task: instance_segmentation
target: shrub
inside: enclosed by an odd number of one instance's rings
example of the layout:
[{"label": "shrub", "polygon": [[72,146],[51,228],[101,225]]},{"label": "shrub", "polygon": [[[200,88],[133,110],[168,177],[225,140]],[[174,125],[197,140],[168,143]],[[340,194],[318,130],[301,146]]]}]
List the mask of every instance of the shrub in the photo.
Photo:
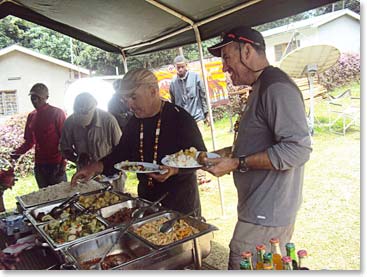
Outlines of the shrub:
[{"label": "shrub", "polygon": [[[13,116],[2,125],[0,127],[0,157],[4,158],[11,161],[10,154],[13,150],[20,146],[24,141],[24,130],[27,117],[27,114],[21,114]],[[34,149],[32,149],[20,157],[15,164],[15,172],[17,176],[25,176],[32,172],[33,172],[34,162]]]},{"label": "shrub", "polygon": [[348,84],[353,81],[360,81],[360,54],[352,54],[342,53],[337,63],[332,67],[319,75],[319,83],[323,85],[328,91],[330,91],[338,87]]}]

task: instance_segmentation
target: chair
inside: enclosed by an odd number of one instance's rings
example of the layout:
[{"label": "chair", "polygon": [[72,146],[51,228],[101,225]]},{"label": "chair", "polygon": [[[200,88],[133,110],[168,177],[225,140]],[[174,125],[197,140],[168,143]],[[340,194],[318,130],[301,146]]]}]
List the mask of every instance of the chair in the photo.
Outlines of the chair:
[{"label": "chair", "polygon": [[[360,97],[352,97],[351,90],[349,89],[336,96],[329,95],[328,98],[329,129],[329,131],[335,133],[345,135],[348,128],[354,125],[359,125],[360,115]],[[342,131],[340,131],[340,124],[342,127]]]}]

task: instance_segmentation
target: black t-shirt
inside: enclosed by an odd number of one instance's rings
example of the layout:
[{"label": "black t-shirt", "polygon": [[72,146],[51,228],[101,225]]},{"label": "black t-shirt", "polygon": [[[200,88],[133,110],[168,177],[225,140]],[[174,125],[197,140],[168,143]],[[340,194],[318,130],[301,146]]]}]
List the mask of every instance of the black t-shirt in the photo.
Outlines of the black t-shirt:
[{"label": "black t-shirt", "polygon": [[[161,165],[161,160],[167,155],[175,153],[183,149],[187,149],[193,146],[200,151],[207,151],[200,132],[194,119],[183,109],[173,104],[166,102],[163,108],[161,118],[161,125],[158,146],[158,156],[157,163]],[[139,179],[138,192],[139,197],[153,201],[157,199],[166,192],[169,192],[168,196],[161,202],[167,208],[179,211],[184,213],[189,212],[196,208],[200,211],[200,202],[195,170],[180,170],[179,174],[173,176],[162,183],[156,182],[153,178],[153,187],[147,185],[148,179],[145,174],[137,174]],[[141,161],[139,152],[140,134],[140,122],[143,121],[144,127],[144,162],[153,162],[153,151],[156,128],[160,113],[150,118],[139,119],[133,116],[127,125],[119,143],[110,155],[106,156],[103,160],[105,174],[111,173],[114,164],[125,160],[134,161]]]}]

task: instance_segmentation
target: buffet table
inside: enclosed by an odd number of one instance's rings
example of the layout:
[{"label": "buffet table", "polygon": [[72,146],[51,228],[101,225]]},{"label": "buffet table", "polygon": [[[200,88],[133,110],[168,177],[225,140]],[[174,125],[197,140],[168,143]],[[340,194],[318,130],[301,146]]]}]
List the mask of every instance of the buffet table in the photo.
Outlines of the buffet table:
[{"label": "buffet table", "polygon": [[[62,204],[68,196],[60,199],[48,199],[40,203],[27,202],[30,198],[18,196],[19,212],[24,215],[26,223],[30,228],[30,232],[22,234],[22,236],[33,235],[36,239],[36,243],[29,249],[23,250],[19,255],[20,260],[16,265],[16,269],[56,269],[73,270],[96,269],[126,269],[130,270],[163,269],[215,269],[201,260],[210,254],[213,232],[218,228],[207,223],[201,218],[196,218],[189,216],[176,221],[172,232],[164,233],[157,231],[165,221],[175,218],[181,214],[158,205],[150,207],[152,203],[146,200],[132,197],[128,195],[112,191],[106,192],[105,188],[100,189],[81,193],[79,198],[73,205],[73,209],[68,208],[66,217],[59,219],[50,219],[49,214]],[[6,247],[5,243],[15,239],[8,235],[1,233],[1,250]],[[125,212],[121,222],[116,222],[114,214]],[[140,210],[144,211],[144,216],[140,218],[135,218],[133,213]],[[100,263],[101,258],[108,249],[112,249],[104,261]],[[74,228],[78,228],[71,232],[63,232]]]}]

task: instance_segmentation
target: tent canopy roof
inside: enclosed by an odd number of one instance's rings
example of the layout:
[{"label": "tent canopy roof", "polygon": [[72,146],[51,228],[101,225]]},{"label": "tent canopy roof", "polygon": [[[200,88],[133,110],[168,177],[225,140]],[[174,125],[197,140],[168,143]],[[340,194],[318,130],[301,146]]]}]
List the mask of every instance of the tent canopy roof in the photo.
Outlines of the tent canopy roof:
[{"label": "tent canopy roof", "polygon": [[[96,0],[75,0],[71,1],[55,0],[0,0],[0,18],[13,15],[57,31],[110,52],[123,53],[127,56],[137,55],[180,46],[196,42],[193,26],[198,26],[202,41],[220,35],[223,31],[240,24],[251,26],[255,26],[289,16],[330,3],[336,0],[212,0],[208,1],[188,0],[133,0],[108,0],[104,1]],[[235,10],[235,12],[226,13]]]}]

